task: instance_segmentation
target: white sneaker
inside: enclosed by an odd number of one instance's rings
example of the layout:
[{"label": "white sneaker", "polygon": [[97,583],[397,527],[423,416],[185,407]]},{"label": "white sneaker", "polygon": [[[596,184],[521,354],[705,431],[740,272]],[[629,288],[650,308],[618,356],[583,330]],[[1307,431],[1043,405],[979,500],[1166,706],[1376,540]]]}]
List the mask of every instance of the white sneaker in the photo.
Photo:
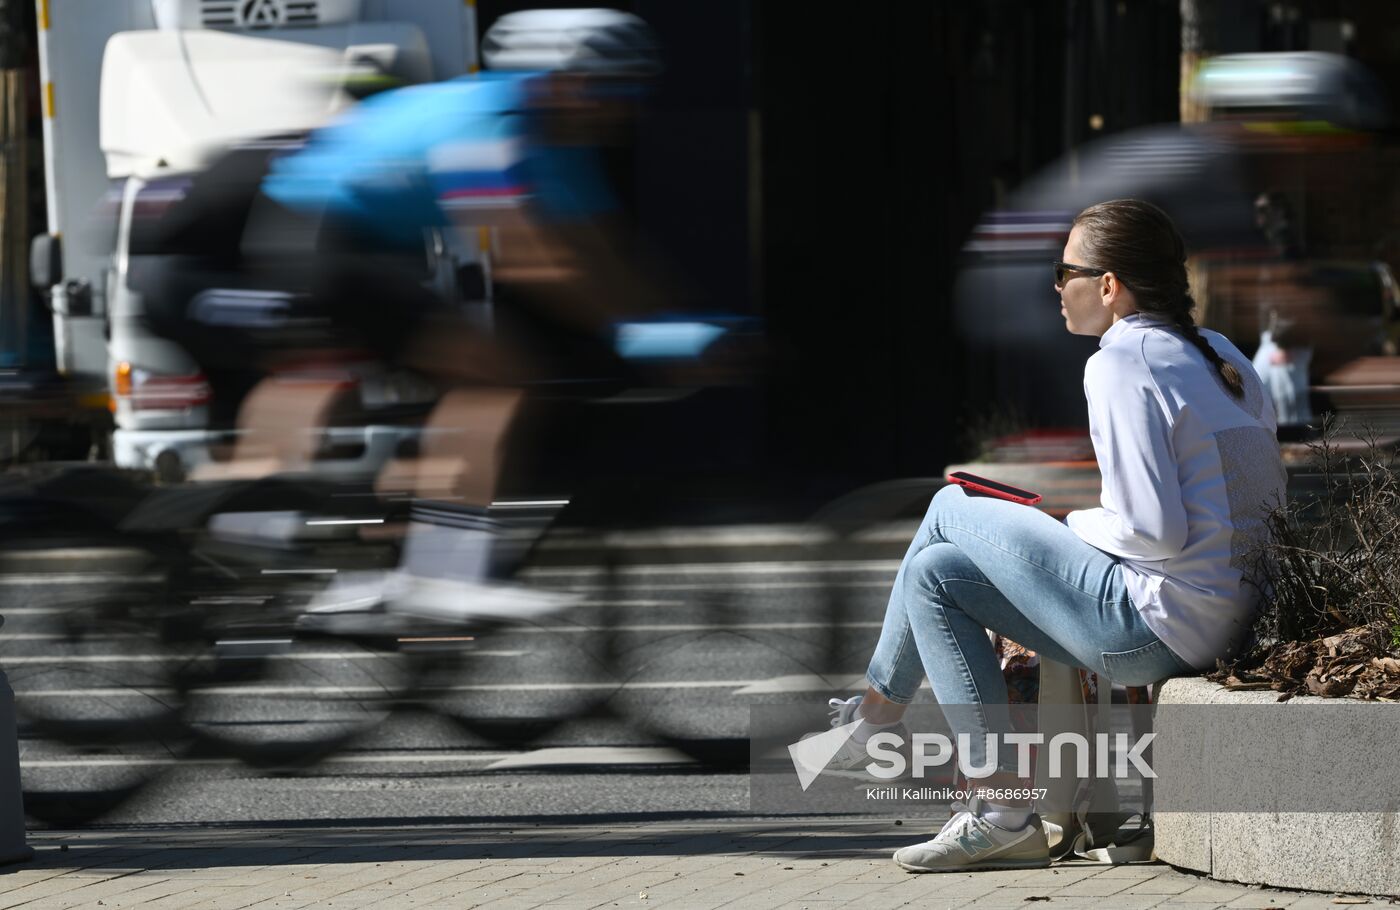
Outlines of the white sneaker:
[{"label": "white sneaker", "polygon": [[459,623],[530,623],[550,617],[579,604],[584,599],[582,594],[545,590],[512,583],[475,581],[407,576],[404,589],[388,603],[388,612],[444,622]]},{"label": "white sneaker", "polygon": [[409,628],[402,617],[389,617],[385,611],[386,603],[403,588],[401,576],[396,571],[354,571],[338,573],[330,584],[316,594],[308,607],[296,620],[297,632],[348,637],[393,638],[405,634]]},{"label": "white sneaker", "polygon": [[983,869],[1018,869],[1047,867],[1050,862],[1045,830],[1038,815],[1033,814],[1025,827],[1017,831],[1009,831],[998,827],[976,813],[976,802],[970,807],[955,806],[956,812],[932,840],[900,849],[894,855],[894,861],[902,868],[911,872],[953,872]]},{"label": "white sneaker", "polygon": [[[864,785],[887,784],[892,782],[875,778],[865,769],[872,761],[864,741],[858,742],[852,735],[843,744],[822,770],[820,774],[857,779]],[[857,720],[857,710],[863,697],[858,695],[846,700],[833,698],[828,701],[831,718],[830,725],[833,729],[845,726]],[[910,764],[908,750],[909,737],[903,723],[896,723],[883,728],[899,735],[904,746],[906,775]],[[822,733],[809,733],[802,736],[801,741],[826,734]]]},{"label": "white sneaker", "polygon": [[404,586],[401,577],[397,571],[352,571],[337,573],[329,584],[315,595],[307,609],[307,614],[328,614],[358,612],[371,612],[381,610],[386,602],[399,594]]}]

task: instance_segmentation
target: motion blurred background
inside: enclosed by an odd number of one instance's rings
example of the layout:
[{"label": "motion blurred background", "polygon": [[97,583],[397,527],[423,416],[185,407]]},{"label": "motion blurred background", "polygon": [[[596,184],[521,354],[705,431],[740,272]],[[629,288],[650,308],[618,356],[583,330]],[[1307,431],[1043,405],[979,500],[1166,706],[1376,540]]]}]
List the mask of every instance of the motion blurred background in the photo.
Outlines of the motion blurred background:
[{"label": "motion blurred background", "polygon": [[[423,91],[385,88],[478,69],[492,25],[539,2],[427,0],[0,0],[0,581],[7,587],[0,661],[16,690],[26,807],[49,824],[83,823],[112,810],[187,756],[299,772],[332,755],[393,769],[382,800],[328,765],[267,795],[267,778],[191,763],[175,786],[130,809],[130,819],[335,818],[723,809],[748,805],[749,706],[787,693],[822,702],[865,667],[900,553],[945,470],[955,464],[1044,494],[1051,515],[1094,504],[1099,494],[1080,379],[1095,341],[1066,333],[1051,280],[1074,213],[1103,199],[1136,195],[1165,207],[1186,234],[1199,319],[1250,354],[1274,398],[1294,493],[1308,481],[1297,460],[1329,411],[1400,439],[1396,269],[1400,267],[1399,5],[1391,0],[1026,0],[795,4],[766,0],[642,0],[617,5],[654,31],[621,25],[653,85],[608,93],[505,71]],[[295,237],[247,229],[264,174],[290,158],[314,192],[325,161],[346,166],[371,202],[367,232],[333,238],[338,282],[318,289]],[[561,249],[504,244],[508,218],[451,237],[441,209],[509,208],[511,166],[525,136],[586,167],[552,171],[588,215]],[[414,112],[414,98],[461,99],[463,85],[507,86],[513,101],[469,109],[461,135],[354,131],[359,111]],[[590,333],[564,319],[529,321],[529,305],[567,288],[582,308],[612,311],[644,283],[663,313]],[[417,576],[414,540],[443,540],[446,567],[469,577]],[[425,339],[411,364],[393,348],[411,324]],[[545,111],[539,133],[509,133],[506,119]],[[443,171],[478,181],[415,197]],[[524,57],[568,44],[516,35]],[[463,461],[477,469],[476,500],[462,494]],[[365,118],[432,131],[445,120]],[[433,169],[445,149],[477,166]],[[551,368],[517,384],[530,366],[523,349]],[[466,418],[440,408],[464,391]],[[407,224],[409,244],[375,238]],[[349,127],[305,137],[335,116]]]},{"label": "motion blurred background", "polygon": [[[815,505],[862,484],[889,478],[941,474],[944,466],[1000,449],[1014,457],[1083,458],[1080,365],[1093,343],[1062,335],[1048,270],[1075,209],[1110,195],[1142,195],[1170,206],[1199,255],[1193,265],[1205,319],[1253,354],[1270,313],[1305,333],[1326,325],[1336,337],[1316,337],[1310,380],[1317,410],[1363,398],[1370,408],[1391,382],[1390,356],[1388,269],[1400,267],[1395,138],[1387,100],[1400,88],[1400,8],[1385,0],[1008,0],[926,4],[781,4],[741,0],[614,4],[649,21],[664,47],[665,64],[631,150],[608,164],[617,192],[634,218],[637,250],[679,293],[678,310],[755,317],[763,338],[762,364],[742,391],[727,390],[629,447],[628,473],[669,478],[648,507],[697,520],[807,515]],[[54,357],[47,297],[24,278],[28,239],[46,231],[42,169],[45,96],[37,60],[35,3],[7,0],[0,56],[12,88],[4,134],[6,189],[0,343],[11,378],[32,399]],[[1305,56],[1240,71],[1214,94],[1198,77],[1223,55],[1312,51],[1338,55],[1355,66],[1313,73]],[[540,4],[480,0],[473,9],[480,33],[503,14]],[[6,457],[74,457],[70,437]],[[1284,237],[1255,218],[1261,193],[1288,224]]]}]

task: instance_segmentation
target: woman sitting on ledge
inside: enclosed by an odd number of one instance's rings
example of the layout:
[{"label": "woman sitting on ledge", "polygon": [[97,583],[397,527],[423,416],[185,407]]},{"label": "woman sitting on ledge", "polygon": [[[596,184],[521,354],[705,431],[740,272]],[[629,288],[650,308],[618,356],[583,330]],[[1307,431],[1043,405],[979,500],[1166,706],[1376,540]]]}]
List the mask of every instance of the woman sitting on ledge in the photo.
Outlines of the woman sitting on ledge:
[{"label": "woman sitting on ledge", "polygon": [[[1077,216],[1053,278],[1069,332],[1100,337],[1100,350],[1087,361],[1084,380],[1093,446],[1102,474],[1101,507],[1071,513],[1064,524],[1033,508],[948,487],[936,494],[897,574],[863,696],[832,701],[834,727],[864,720],[832,765],[858,769],[868,763],[866,740],[896,725],[926,675],[954,733],[971,737],[967,767],[996,769],[978,785],[1005,791],[1031,787],[1016,774],[1016,754],[999,735],[997,754],[986,755],[987,735],[1011,732],[1007,691],[987,630],[1002,634],[1049,659],[1094,671],[1121,685],[1141,685],[1211,667],[1245,643],[1257,605],[1257,593],[1245,579],[1244,555],[1262,532],[1268,509],[1282,501],[1286,482],[1272,408],[1249,361],[1225,337],[1194,325],[1182,238],[1162,210],[1139,200],[1115,200],[1090,207]],[[914,873],[1038,867],[1049,863],[1045,833],[1031,803],[974,800],[927,842],[903,848],[893,858]]]}]

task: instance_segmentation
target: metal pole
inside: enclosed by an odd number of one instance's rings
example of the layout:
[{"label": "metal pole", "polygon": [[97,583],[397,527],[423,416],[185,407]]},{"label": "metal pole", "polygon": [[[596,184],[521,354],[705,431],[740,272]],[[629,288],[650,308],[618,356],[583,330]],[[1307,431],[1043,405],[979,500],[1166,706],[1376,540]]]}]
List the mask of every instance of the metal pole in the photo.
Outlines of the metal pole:
[{"label": "metal pole", "polygon": [[1181,37],[1179,109],[1181,123],[1203,122],[1207,117],[1203,107],[1191,96],[1191,88],[1197,70],[1209,52],[1206,43],[1207,25],[1200,0],[1180,0]]},{"label": "metal pole", "polygon": [[0,367],[17,368],[26,365],[28,347],[30,292],[28,273],[28,123],[25,86],[26,79],[27,43],[23,5],[17,0],[0,0]]},{"label": "metal pole", "polygon": [[0,865],[25,861],[33,857],[33,852],[26,843],[23,805],[19,767],[17,732],[14,705],[14,694],[4,673],[0,670]]},{"label": "metal pole", "polygon": [[1080,98],[1083,74],[1082,45],[1077,31],[1079,24],[1079,0],[1069,0],[1066,4],[1066,23],[1063,96],[1064,108],[1062,126],[1063,148],[1069,167],[1069,179],[1071,184],[1078,184],[1077,150],[1078,130],[1082,109]]}]

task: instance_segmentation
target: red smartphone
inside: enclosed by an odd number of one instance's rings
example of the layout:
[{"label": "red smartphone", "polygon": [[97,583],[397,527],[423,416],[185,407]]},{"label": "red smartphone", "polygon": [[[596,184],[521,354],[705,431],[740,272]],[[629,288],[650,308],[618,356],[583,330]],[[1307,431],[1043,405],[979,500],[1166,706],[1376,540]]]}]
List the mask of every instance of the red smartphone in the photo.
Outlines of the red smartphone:
[{"label": "red smartphone", "polygon": [[1026,505],[1035,505],[1041,502],[1042,495],[962,471],[949,472],[946,478],[948,482],[957,484],[977,493]]}]

